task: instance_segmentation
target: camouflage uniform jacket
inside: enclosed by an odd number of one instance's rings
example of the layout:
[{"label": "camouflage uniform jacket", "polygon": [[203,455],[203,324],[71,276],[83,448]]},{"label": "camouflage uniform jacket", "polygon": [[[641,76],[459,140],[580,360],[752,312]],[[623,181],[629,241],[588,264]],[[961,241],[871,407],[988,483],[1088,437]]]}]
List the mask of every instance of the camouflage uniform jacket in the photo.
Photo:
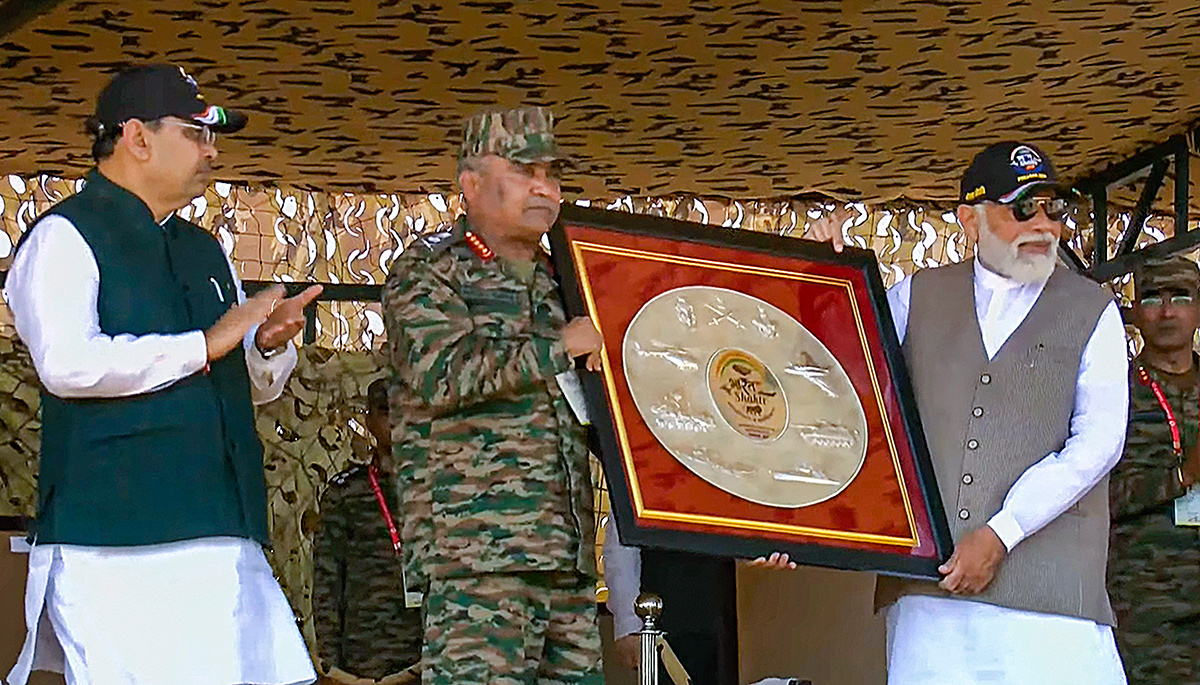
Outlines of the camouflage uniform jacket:
[{"label": "camouflage uniform jacket", "polygon": [[[319,656],[325,668],[334,667],[359,676],[376,679],[398,672],[418,661],[421,653],[423,628],[419,609],[406,609],[399,563],[365,466],[353,466],[331,480],[320,499],[320,520],[314,541],[313,618]],[[381,473],[380,484],[395,517],[394,489],[387,474]]]},{"label": "camouflage uniform jacket", "polygon": [[[1137,359],[1130,369],[1130,417],[1124,454],[1110,475],[1110,487],[1112,520],[1108,570],[1108,585],[1118,617],[1118,632],[1156,630],[1163,622],[1200,618],[1200,535],[1197,528],[1174,526],[1172,501],[1183,494],[1174,471],[1179,461],[1173,450],[1171,432],[1165,415],[1151,389],[1139,380]],[[1150,366],[1144,368],[1158,382],[1179,423],[1184,454],[1196,444],[1200,418],[1200,388],[1194,385],[1183,390],[1168,382]]]},{"label": "camouflage uniform jacket", "polygon": [[393,431],[407,564],[415,579],[459,577],[494,572],[571,571],[594,577],[594,520],[585,431],[574,416],[554,377],[572,366],[559,339],[565,318],[548,265],[539,261],[528,281],[501,258],[482,259],[467,243],[465,218],[452,231],[414,244],[395,261],[384,290],[383,304],[394,383],[390,397]]}]

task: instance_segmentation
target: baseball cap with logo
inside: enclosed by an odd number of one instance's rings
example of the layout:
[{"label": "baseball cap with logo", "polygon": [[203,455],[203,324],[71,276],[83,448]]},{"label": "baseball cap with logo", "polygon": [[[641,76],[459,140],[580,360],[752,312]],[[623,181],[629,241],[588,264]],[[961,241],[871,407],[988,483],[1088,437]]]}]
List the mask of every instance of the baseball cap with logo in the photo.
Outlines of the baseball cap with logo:
[{"label": "baseball cap with logo", "polygon": [[130,68],[120,72],[107,84],[98,97],[94,118],[100,134],[115,129],[131,118],[149,122],[169,115],[207,126],[218,133],[233,133],[243,128],[248,120],[246,114],[207,103],[199,91],[195,80],[180,67],[167,64],[150,64]]},{"label": "baseball cap with logo", "polygon": [[1010,203],[1033,188],[1046,188],[1060,195],[1069,196],[1074,193],[1070,188],[1059,183],[1056,171],[1048,155],[1032,144],[1010,141],[991,145],[977,155],[962,177],[960,184],[960,202],[971,203],[987,200],[1002,203]]},{"label": "baseball cap with logo", "polygon": [[553,133],[554,116],[547,108],[533,106],[523,106],[511,109],[483,111],[468,118],[463,122],[463,135],[458,157],[459,161],[492,155],[496,155],[520,163],[528,163],[556,161],[570,163],[570,159],[560,151]]}]

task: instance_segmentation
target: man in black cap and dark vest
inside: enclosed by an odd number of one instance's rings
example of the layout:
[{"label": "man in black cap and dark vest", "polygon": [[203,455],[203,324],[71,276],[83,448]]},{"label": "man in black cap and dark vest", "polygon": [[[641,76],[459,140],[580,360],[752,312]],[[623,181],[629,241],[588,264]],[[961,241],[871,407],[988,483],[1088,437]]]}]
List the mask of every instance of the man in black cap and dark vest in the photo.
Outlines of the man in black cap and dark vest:
[{"label": "man in black cap and dark vest", "polygon": [[32,669],[61,670],[70,684],[220,685],[309,683],[316,677],[292,612],[269,567],[261,545],[269,543],[261,444],[255,431],[253,403],[276,398],[297,358],[290,341],[303,325],[302,308],[321,292],[315,286],[288,300],[279,286],[247,299],[230,261],[212,235],[173,214],[203,193],[211,179],[217,133],[234,133],[247,123],[245,115],[204,102],[193,79],[176,66],[149,65],[118,73],[100,94],[90,128],[96,165],[81,191],[50,209],[23,237],[7,279],[6,293],[19,335],[29,347],[41,384],[43,427],[39,503],[26,594],[27,640],[7,682],[24,685]]},{"label": "man in black cap and dark vest", "polygon": [[[889,290],[889,303],[911,376],[940,491],[955,543],[954,554],[940,567],[941,583],[879,578],[875,602],[887,610],[889,684],[999,684],[1112,685],[1125,682],[1112,631],[1113,616],[1105,586],[1109,515],[1107,475],[1121,455],[1128,402],[1126,347],[1122,322],[1110,292],[1057,264],[1057,248],[1073,193],[1059,183],[1048,155],[1031,144],[1006,141],[979,153],[962,178],[957,219],[976,246],[975,259],[918,272]],[[813,225],[812,236],[841,243],[841,223],[837,219]],[[780,558],[760,562],[778,566]]]}]

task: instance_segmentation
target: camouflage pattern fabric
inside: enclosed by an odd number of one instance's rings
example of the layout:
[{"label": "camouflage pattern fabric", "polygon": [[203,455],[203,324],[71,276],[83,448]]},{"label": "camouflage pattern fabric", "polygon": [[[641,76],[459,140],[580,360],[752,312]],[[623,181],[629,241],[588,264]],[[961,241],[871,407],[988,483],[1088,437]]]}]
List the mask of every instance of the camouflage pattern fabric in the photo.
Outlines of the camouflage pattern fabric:
[{"label": "camouflage pattern fabric", "polygon": [[405,557],[412,579],[433,579],[530,571],[573,571],[595,578],[593,504],[584,428],[577,422],[554,377],[572,366],[559,339],[565,319],[548,266],[539,262],[528,282],[501,259],[482,260],[465,242],[465,219],[450,233],[408,249],[394,264],[384,289],[383,306],[393,378],[390,400]]},{"label": "camouflage pattern fabric", "polygon": [[[364,466],[355,466],[334,477],[321,497],[319,522],[314,541],[313,617],[318,654],[324,670],[335,668],[358,676],[377,680],[402,671],[420,660],[423,628],[419,609],[406,609],[399,562]],[[394,491],[386,474],[381,473],[381,486],[386,496]],[[388,506],[395,512],[394,496]]]},{"label": "camouflage pattern fabric", "polygon": [[[1165,415],[1150,388],[1138,381],[1136,359],[1130,376],[1130,418],[1124,455],[1110,476],[1112,522],[1108,569],[1108,587],[1117,618],[1116,635],[1130,685],[1200,683],[1200,529],[1173,525],[1173,500],[1183,494],[1174,471],[1179,462],[1173,449],[1170,429]],[[1200,390],[1195,375],[1181,382],[1146,366],[1148,372],[1160,385],[1181,426],[1181,441],[1185,452],[1195,446],[1200,425]]]},{"label": "camouflage pattern fabric", "polygon": [[491,155],[495,155],[514,161],[524,163],[542,162],[567,159],[559,151],[553,132],[554,116],[547,108],[529,106],[503,110],[492,110],[479,113],[465,120],[463,126],[463,140],[459,153],[459,161]]},{"label": "camouflage pattern fabric", "polygon": [[1166,258],[1147,261],[1134,269],[1135,296],[1139,297],[1143,292],[1156,291],[1166,288],[1175,288],[1194,293],[1200,292],[1200,268],[1195,261],[1179,255]]},{"label": "camouflage pattern fabric", "polygon": [[601,647],[592,581],[574,572],[495,574],[434,580],[429,589],[423,682],[427,685],[597,685],[604,683],[600,658]]}]

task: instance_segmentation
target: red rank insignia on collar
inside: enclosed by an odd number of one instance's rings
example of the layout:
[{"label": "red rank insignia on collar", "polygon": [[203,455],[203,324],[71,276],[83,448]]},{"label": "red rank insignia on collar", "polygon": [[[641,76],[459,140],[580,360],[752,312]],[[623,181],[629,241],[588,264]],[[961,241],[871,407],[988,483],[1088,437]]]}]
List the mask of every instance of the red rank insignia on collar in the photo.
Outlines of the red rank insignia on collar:
[{"label": "red rank insignia on collar", "polygon": [[464,235],[466,241],[474,253],[480,258],[485,261],[489,261],[494,258],[495,254],[478,235],[468,229]]}]

